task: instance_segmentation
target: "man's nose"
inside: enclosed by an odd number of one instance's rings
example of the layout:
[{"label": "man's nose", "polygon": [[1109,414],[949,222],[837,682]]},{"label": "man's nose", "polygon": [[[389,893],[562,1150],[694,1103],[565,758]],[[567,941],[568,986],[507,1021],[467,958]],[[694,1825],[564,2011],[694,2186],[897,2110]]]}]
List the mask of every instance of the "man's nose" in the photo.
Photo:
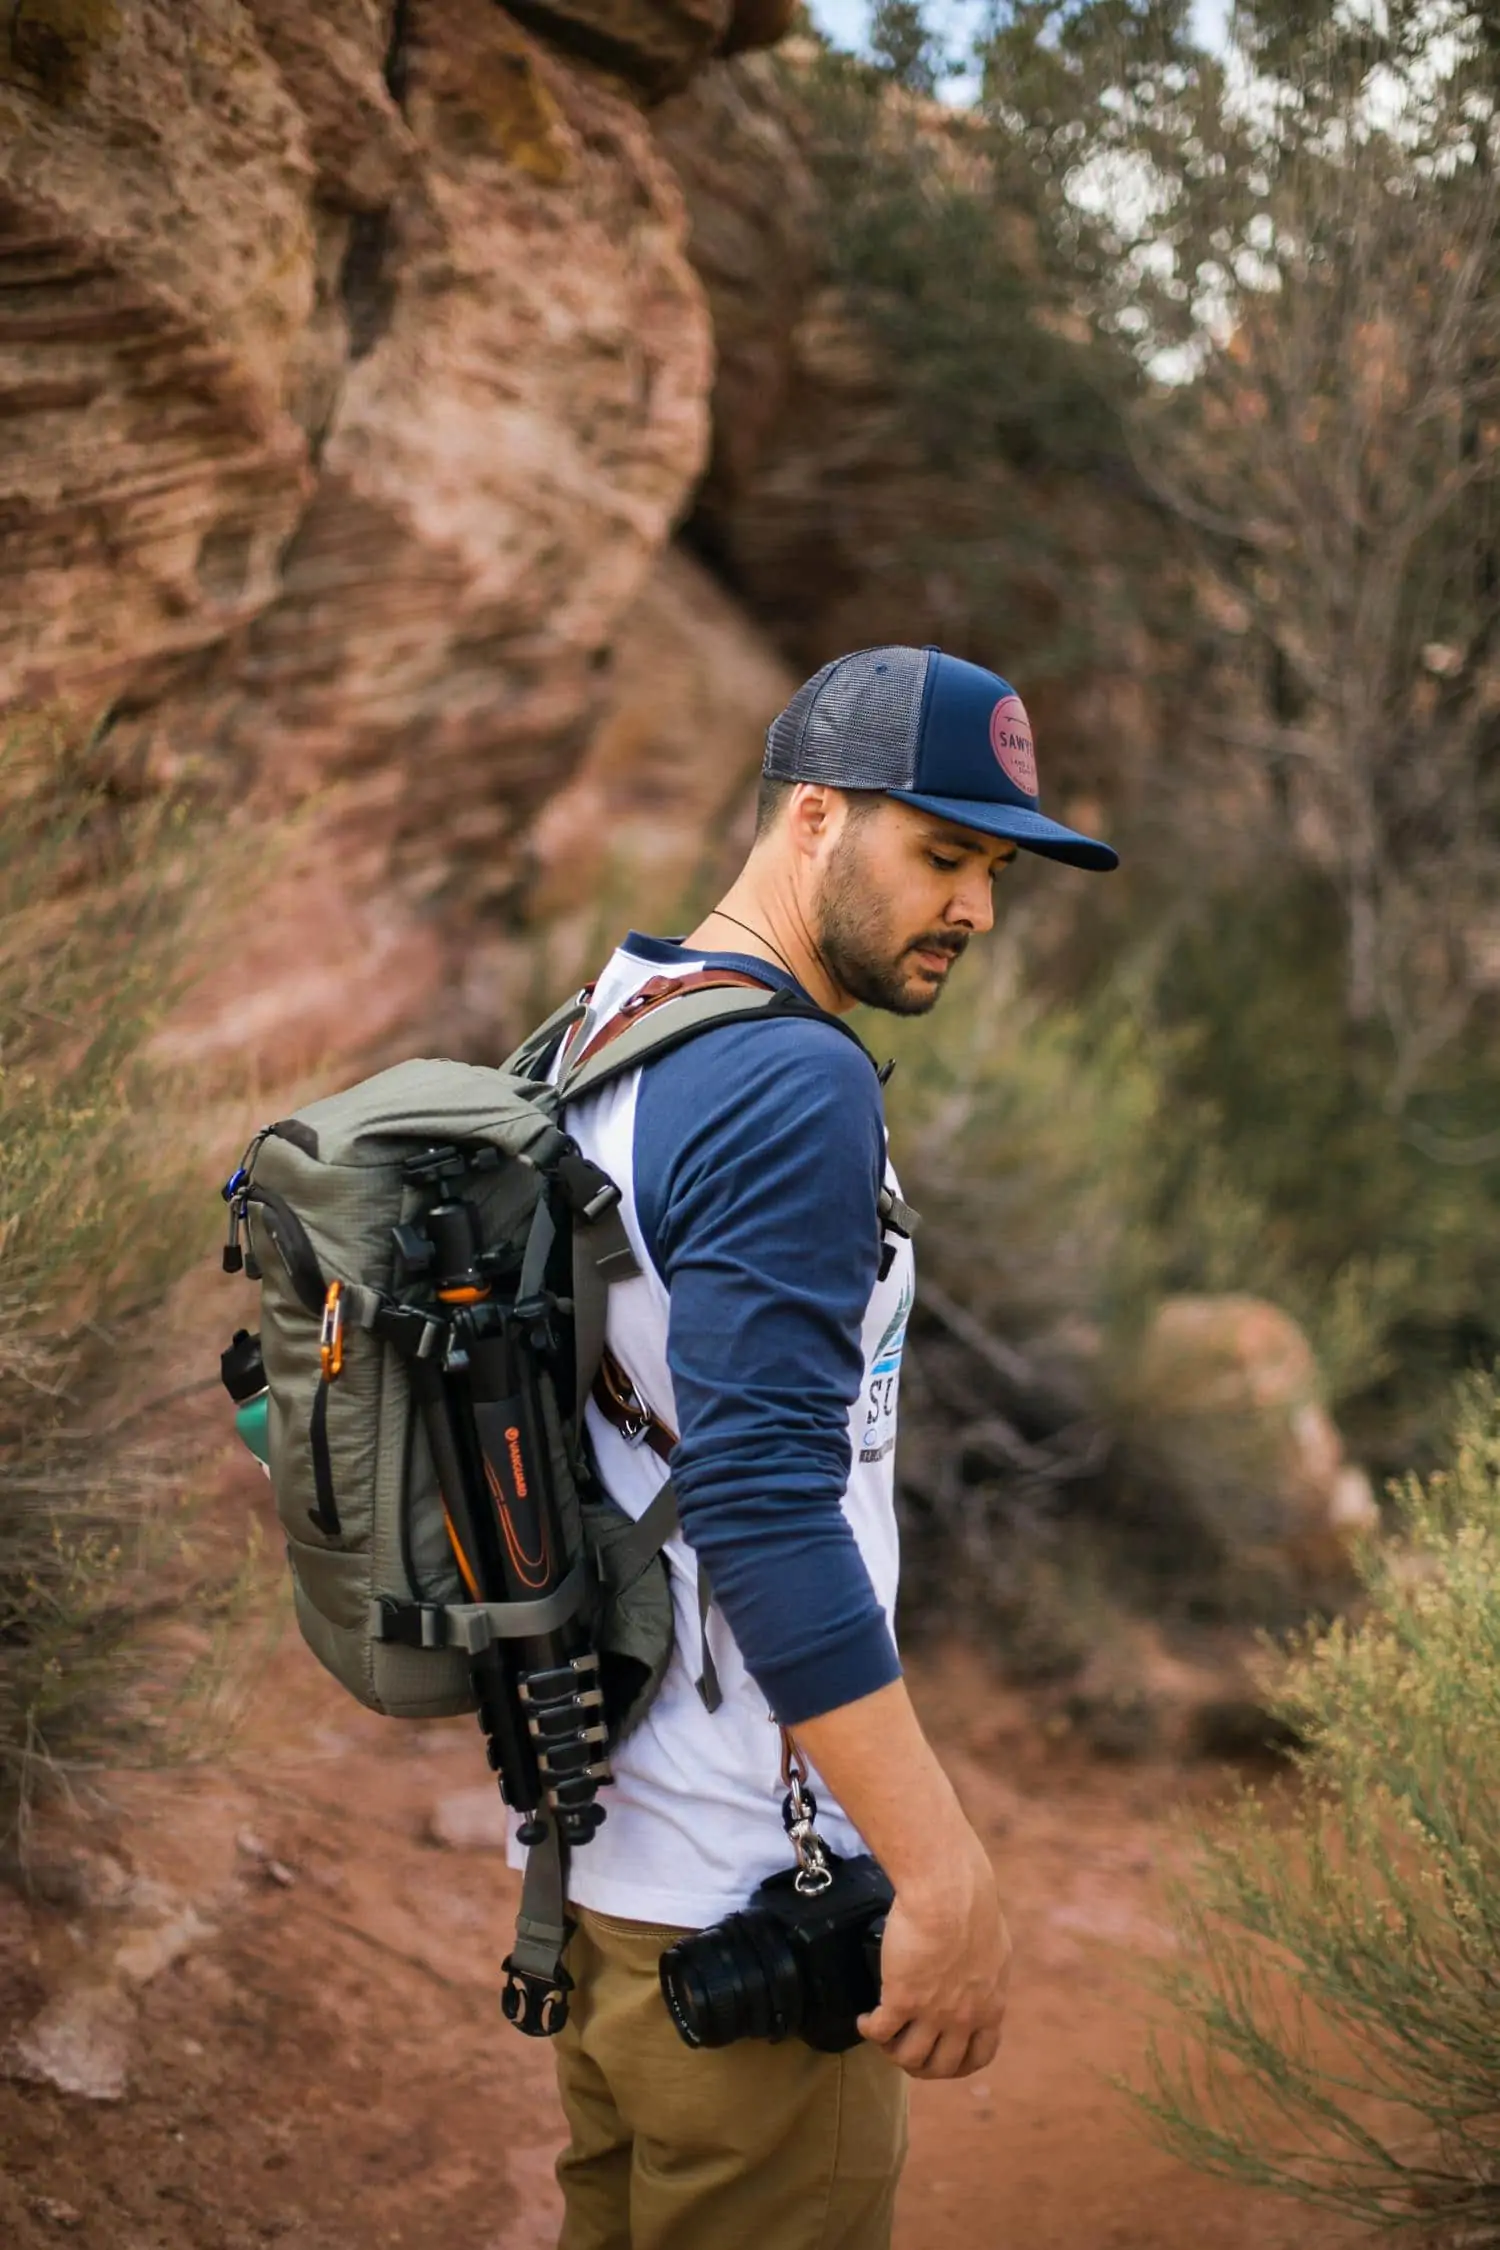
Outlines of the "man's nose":
[{"label": "man's nose", "polygon": [[967,874],[951,900],[945,918],[952,925],[968,929],[976,934],[982,934],[992,929],[994,917],[992,885],[986,871],[977,869]]}]

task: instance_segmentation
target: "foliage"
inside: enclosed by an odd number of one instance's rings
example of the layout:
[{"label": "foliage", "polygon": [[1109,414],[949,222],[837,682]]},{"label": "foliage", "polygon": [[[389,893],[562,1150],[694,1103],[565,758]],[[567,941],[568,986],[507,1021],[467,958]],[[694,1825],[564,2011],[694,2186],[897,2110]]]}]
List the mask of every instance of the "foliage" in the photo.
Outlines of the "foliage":
[{"label": "foliage", "polygon": [[[1500,1273],[1500,1209],[1480,1174],[1434,1164],[1378,1102],[1380,1061],[1344,1025],[1331,906],[1317,885],[1286,875],[1247,890],[1232,882],[1180,897],[1167,936],[1150,901],[1125,902],[1095,933],[1096,960],[1073,1001],[1026,992],[1021,950],[1002,933],[959,971],[955,992],[932,1017],[894,1036],[901,1062],[889,1099],[897,1156],[931,1221],[923,1251],[950,1288],[1004,1334],[1024,1338],[1070,1316],[1126,1335],[1165,1292],[1247,1290],[1283,1304],[1310,1332],[1334,1405],[1366,1415],[1365,1437],[1391,1446],[1395,1466],[1423,1441],[1418,1401],[1481,1350],[1500,1345],[1490,1320]],[[1500,1099],[1500,1067],[1478,1044],[1451,1057],[1450,1083],[1434,1088],[1428,1114],[1447,1131],[1463,1132]],[[883,1052],[893,1034],[871,1023],[865,1033]],[[1410,1389],[1392,1389],[1397,1363],[1409,1366]]]},{"label": "foliage", "polygon": [[[1130,353],[1078,315],[1075,283],[1036,224],[1031,169],[1009,137],[925,97],[942,67],[920,9],[908,3],[876,21],[877,64],[826,51],[795,80],[812,170],[822,190],[819,278],[870,350],[877,394],[872,407],[890,429],[888,482],[907,495],[907,518],[896,532],[904,575],[946,647],[1003,663],[1024,642],[1029,688],[1090,663],[1128,661],[1125,641],[1137,606],[1122,582],[1151,583],[1144,568],[1148,522],[1122,419],[1121,398],[1138,380]],[[1103,512],[1111,518],[1108,547],[1098,534]]]},{"label": "foliage", "polygon": [[[988,57],[989,108],[1028,152],[1041,221],[1097,331],[1126,343],[1148,380],[1125,410],[1134,458],[1202,592],[1201,617],[1218,659],[1194,717],[1225,758],[1261,766],[1281,796],[1288,842],[1327,878],[1342,906],[1346,1008],[1352,1022],[1382,1025],[1390,1053],[1382,1100],[1403,1114],[1446,1045],[1493,1011],[1489,903],[1500,858],[1500,803],[1491,684],[1500,620],[1500,217],[1493,25],[1460,7],[1242,9],[1226,59],[1193,48],[1182,8],[1104,0],[1024,1],[1003,11]],[[1483,1135],[1437,1155],[1500,1155],[1500,1140]]]},{"label": "foliage", "polygon": [[1126,456],[1120,423],[1096,373],[1094,340],[1064,318],[1067,302],[1044,263],[1027,211],[1024,181],[983,126],[919,100],[891,98],[890,73],[832,52],[821,57],[805,90],[813,118],[809,152],[826,195],[821,249],[826,277],[843,289],[890,371],[904,422],[935,466],[972,473],[1002,462],[1033,471],[1123,466]]},{"label": "foliage", "polygon": [[914,93],[931,97],[945,71],[945,59],[939,50],[916,0],[877,0],[871,12],[870,45],[879,66],[897,84]]},{"label": "foliage", "polygon": [[159,1721],[141,1703],[155,1660],[143,1628],[173,1608],[167,1590],[183,1532],[174,1479],[159,1456],[124,1444],[89,1406],[125,1368],[154,1380],[138,1335],[165,1287],[203,1248],[208,1212],[183,1149],[163,1143],[161,1120],[188,1107],[188,1092],[150,1064],[146,1040],[191,961],[207,844],[182,806],[129,807],[87,781],[64,740],[40,727],[10,733],[0,751],[0,1390],[0,1842],[23,1847],[31,1808],[42,1785],[121,1751]]},{"label": "foliage", "polygon": [[1458,1403],[1451,1468],[1404,1488],[1404,1539],[1365,1556],[1368,1614],[1303,1642],[1276,1690],[1276,1709],[1301,1738],[1299,1793],[1287,1804],[1247,1796],[1229,1820],[1203,1837],[1196,1878],[1177,1895],[1184,1959],[1166,1980],[1182,2038],[1155,2045],[1144,2105],[1168,2143],[1194,2162],[1429,2241],[1478,2245],[1500,2241],[1500,2042],[1493,2003],[1500,1971],[1500,1398],[1494,1380],[1470,1378]]}]

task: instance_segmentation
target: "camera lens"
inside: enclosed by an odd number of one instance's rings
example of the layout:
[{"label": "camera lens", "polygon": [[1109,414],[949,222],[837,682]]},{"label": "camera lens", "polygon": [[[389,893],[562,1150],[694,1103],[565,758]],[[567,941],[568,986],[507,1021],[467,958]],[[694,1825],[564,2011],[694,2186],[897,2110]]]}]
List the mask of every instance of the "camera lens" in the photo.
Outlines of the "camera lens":
[{"label": "camera lens", "polygon": [[777,2042],[797,2032],[802,2019],[802,1994],[796,1961],[783,1928],[768,1916],[751,1911],[731,1915],[716,1926],[677,1941],[661,1957],[659,1978],[667,2005],[683,2041],[694,2047],[721,2047],[743,2037],[763,2037]]}]

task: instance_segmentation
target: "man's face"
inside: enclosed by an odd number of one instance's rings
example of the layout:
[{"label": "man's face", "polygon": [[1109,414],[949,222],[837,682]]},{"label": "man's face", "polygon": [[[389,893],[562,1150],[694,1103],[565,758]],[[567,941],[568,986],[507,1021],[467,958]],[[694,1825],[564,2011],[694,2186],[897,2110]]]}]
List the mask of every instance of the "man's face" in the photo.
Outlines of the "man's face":
[{"label": "man's face", "polygon": [[844,821],[825,865],[815,903],[816,936],[828,968],[853,999],[899,1015],[920,1015],[933,1008],[971,935],[991,928],[993,920],[992,881],[1017,856],[1014,844],[942,821],[890,798],[882,798],[871,808]]}]

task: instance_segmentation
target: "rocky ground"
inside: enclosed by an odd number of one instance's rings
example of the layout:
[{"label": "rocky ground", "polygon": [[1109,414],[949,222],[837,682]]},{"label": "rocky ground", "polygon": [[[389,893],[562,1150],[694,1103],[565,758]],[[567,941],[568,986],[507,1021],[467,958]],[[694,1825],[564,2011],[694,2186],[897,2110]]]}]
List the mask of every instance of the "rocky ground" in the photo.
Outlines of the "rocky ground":
[{"label": "rocky ground", "polygon": [[[318,1670],[289,1630],[267,1659],[233,1754],[195,1771],[135,1775],[111,1784],[112,1813],[82,1862],[62,1829],[43,1853],[44,1898],[0,1902],[0,2029],[10,2074],[0,2086],[0,2240],[26,2250],[69,2238],[86,2250],[241,2250],[283,2238],[297,2250],[416,2249],[460,2239],[482,2250],[546,2250],[559,2213],[550,2167],[560,2127],[546,2054],[501,2023],[494,1995],[515,1907],[515,1885],[498,1854],[476,1738],[467,1721],[408,1728],[363,1715]],[[1141,1971],[1170,1948],[1161,1890],[1179,1852],[1172,1803],[1219,1786],[1215,1776],[1148,1764],[1102,1764],[1040,1733],[1026,1704],[995,1689],[975,1663],[954,1663],[918,1682],[928,1720],[1002,1872],[1018,1947],[1014,2010],[1002,2058],[972,2082],[915,2088],[913,2152],[900,2204],[899,2250],[1015,2245],[1030,2250],[1290,2250],[1328,2240],[1327,2222],[1189,2173],[1149,2144],[1110,2078],[1137,2066],[1144,2040]],[[227,1470],[226,1503],[264,1505],[252,1470]]]}]

